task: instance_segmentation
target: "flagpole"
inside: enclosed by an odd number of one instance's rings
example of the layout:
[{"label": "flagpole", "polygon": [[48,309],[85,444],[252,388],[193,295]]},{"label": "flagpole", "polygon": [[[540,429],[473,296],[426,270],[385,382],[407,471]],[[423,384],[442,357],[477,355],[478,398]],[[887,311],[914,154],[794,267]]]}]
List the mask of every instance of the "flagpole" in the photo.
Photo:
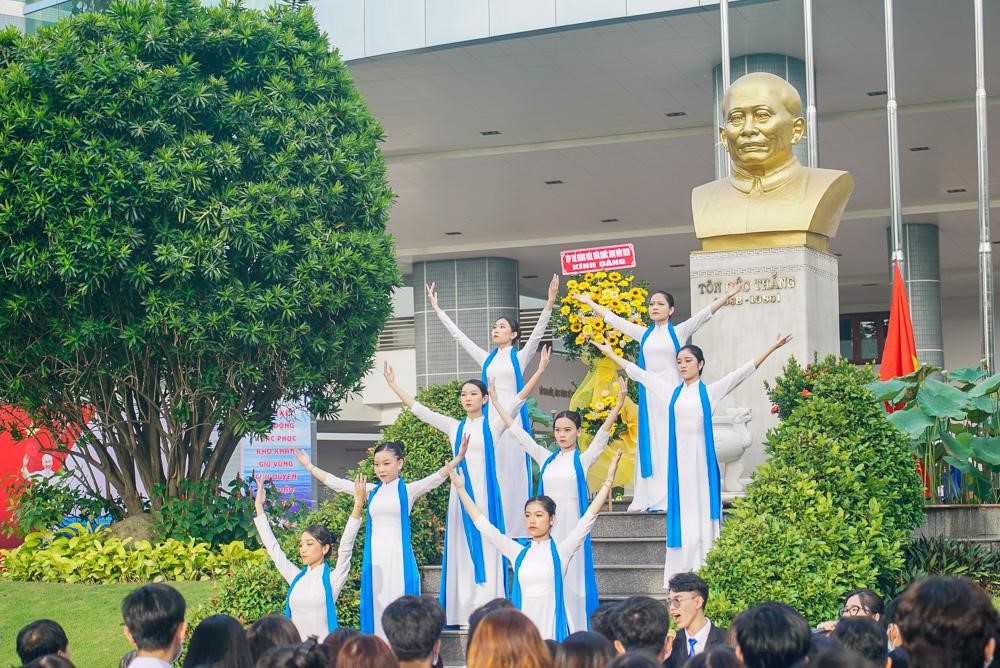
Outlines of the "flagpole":
[{"label": "flagpole", "polygon": [[[721,63],[721,74],[722,80],[720,102],[724,99],[731,82],[730,61],[729,18],[729,9],[728,0],[720,0],[720,33],[722,58]],[[731,166],[726,149],[720,137],[717,141],[717,163],[724,166],[724,174],[728,176],[731,172]],[[721,118],[722,124],[726,124],[726,118]]]},{"label": "flagpole", "polygon": [[990,228],[989,179],[987,129],[987,99],[985,87],[984,60],[984,37],[983,4],[982,0],[974,0],[975,17],[976,77],[975,101],[977,128],[978,211],[979,223],[979,283],[981,350],[987,372],[991,375],[995,372],[995,341],[992,248]]},{"label": "flagpole", "polygon": [[903,252],[899,163],[897,105],[895,86],[893,14],[893,0],[884,0],[885,14],[885,34],[887,89],[887,109],[890,183],[890,206],[892,253],[892,261],[903,265]]},{"label": "flagpole", "polygon": [[814,53],[813,42],[812,0],[803,0],[805,47],[806,93],[807,106],[806,111],[807,130],[806,134],[807,146],[807,161],[808,167],[818,167],[817,109],[815,103],[815,80],[813,60]]}]

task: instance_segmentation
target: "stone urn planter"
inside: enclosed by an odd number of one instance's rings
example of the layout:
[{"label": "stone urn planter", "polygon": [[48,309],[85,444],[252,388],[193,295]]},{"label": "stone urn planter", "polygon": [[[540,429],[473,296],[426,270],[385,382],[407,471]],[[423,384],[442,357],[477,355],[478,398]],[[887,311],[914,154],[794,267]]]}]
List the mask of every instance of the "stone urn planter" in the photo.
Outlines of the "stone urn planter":
[{"label": "stone urn planter", "polygon": [[743,457],[752,442],[752,435],[748,425],[753,415],[750,408],[737,407],[718,412],[713,417],[713,425],[716,453],[722,479],[722,491],[729,493],[743,493],[744,486],[740,479],[744,470]]}]

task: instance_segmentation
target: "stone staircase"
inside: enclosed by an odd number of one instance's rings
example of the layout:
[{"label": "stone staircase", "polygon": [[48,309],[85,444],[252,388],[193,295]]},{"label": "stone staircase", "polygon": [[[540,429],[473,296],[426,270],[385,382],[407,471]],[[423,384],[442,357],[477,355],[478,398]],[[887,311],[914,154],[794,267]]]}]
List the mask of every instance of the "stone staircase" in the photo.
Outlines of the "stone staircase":
[{"label": "stone staircase", "polygon": [[[666,599],[666,592],[663,588],[663,570],[665,531],[665,516],[661,513],[630,513],[620,509],[601,513],[591,533],[597,584],[601,601],[618,601],[634,595],[645,595],[660,599]],[[442,637],[442,657],[446,666],[464,666],[466,635],[465,630],[446,630]],[[427,566],[422,568],[422,594],[437,596],[440,586],[441,566]]]}]

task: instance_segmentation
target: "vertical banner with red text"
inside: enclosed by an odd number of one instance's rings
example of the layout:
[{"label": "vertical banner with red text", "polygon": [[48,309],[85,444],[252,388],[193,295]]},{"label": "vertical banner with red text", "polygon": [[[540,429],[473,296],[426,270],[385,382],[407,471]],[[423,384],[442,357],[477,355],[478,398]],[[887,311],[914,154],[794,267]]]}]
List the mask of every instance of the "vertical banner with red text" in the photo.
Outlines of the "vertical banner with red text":
[{"label": "vertical banner with red text", "polygon": [[273,429],[265,437],[245,437],[240,445],[242,477],[249,479],[257,472],[271,480],[284,499],[293,495],[296,501],[312,506],[314,488],[311,475],[296,459],[295,450],[303,450],[312,460],[314,443],[311,414],[303,409],[280,406],[275,416]]}]

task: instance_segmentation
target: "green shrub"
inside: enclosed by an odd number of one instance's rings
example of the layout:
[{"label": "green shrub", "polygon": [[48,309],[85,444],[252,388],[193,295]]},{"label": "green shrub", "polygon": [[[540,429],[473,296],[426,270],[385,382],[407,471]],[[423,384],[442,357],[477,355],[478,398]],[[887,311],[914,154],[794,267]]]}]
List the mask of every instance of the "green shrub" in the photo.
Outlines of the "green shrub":
[{"label": "green shrub", "polygon": [[87,489],[69,485],[70,473],[64,469],[50,479],[38,477],[32,478],[30,483],[11,484],[8,488],[10,509],[16,509],[0,528],[6,536],[25,535],[33,531],[53,530],[59,526],[67,516],[73,516],[85,522],[94,522],[100,517],[110,515],[113,520],[120,520],[124,514],[120,499],[109,500]]},{"label": "green shrub", "polygon": [[903,566],[902,550],[912,529],[922,521],[922,491],[906,438],[888,422],[883,406],[865,386],[875,378],[872,370],[831,356],[803,369],[793,358],[788,361],[782,377],[767,387],[771,397],[788,417],[768,435],[765,449],[770,458],[756,472],[744,498],[737,501],[701,573],[713,592],[708,609],[713,620],[726,625],[738,611],[766,599],[780,600],[794,606],[812,622],[835,618],[844,592],[862,585],[883,592],[890,592]]},{"label": "green shrub", "polygon": [[191,539],[184,541],[172,539],[156,543],[115,538],[109,530],[87,531],[83,525],[75,524],[58,533],[35,532],[28,535],[22,545],[8,552],[4,563],[6,579],[19,581],[98,583],[203,580],[223,575],[239,564],[266,560],[268,555],[262,550],[249,550],[239,540],[213,550],[211,545]]},{"label": "green shrub", "polygon": [[898,576],[896,583],[898,593],[905,589],[908,584],[925,576],[938,575],[963,576],[974,580],[995,598],[1000,596],[1000,552],[982,544],[939,537],[915,539],[904,548],[904,568]]}]

